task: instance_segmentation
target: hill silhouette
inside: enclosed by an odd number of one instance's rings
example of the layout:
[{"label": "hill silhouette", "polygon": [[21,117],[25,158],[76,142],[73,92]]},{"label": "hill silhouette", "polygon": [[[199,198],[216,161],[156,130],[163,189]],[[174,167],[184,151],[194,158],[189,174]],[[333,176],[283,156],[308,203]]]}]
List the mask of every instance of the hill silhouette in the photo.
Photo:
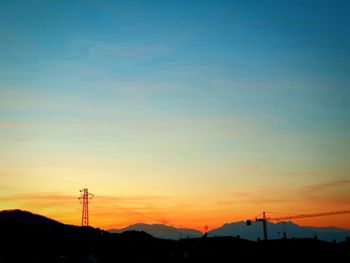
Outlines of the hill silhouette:
[{"label": "hill silhouette", "polygon": [[185,229],[181,228],[181,229],[170,226],[168,226],[161,224],[135,224],[121,229],[114,229],[108,230],[109,232],[114,233],[121,233],[125,231],[133,230],[138,231],[142,231],[147,233],[155,237],[159,238],[177,240],[184,238],[198,238],[204,235],[200,232],[196,230],[189,229]]},{"label": "hill silhouette", "polygon": [[326,242],[314,239],[298,239],[276,240],[255,242],[235,237],[220,237],[192,238],[175,241],[156,238],[144,232],[131,231],[115,234],[91,227],[81,227],[63,224],[42,216],[19,210],[0,211],[0,230],[1,236],[0,263],[23,262],[70,262],[74,263],[85,262],[201,262],[231,262],[248,261],[265,259],[274,262],[289,261],[296,261],[302,259],[313,261],[327,260],[331,262],[350,262],[350,241],[336,243]]},{"label": "hill silhouette", "polygon": [[20,209],[16,209],[14,210],[6,210],[0,211],[0,223],[19,223],[35,225],[50,225],[52,226],[56,225],[61,225],[63,224],[55,220],[47,218],[47,217],[31,213],[31,212],[19,210]]}]

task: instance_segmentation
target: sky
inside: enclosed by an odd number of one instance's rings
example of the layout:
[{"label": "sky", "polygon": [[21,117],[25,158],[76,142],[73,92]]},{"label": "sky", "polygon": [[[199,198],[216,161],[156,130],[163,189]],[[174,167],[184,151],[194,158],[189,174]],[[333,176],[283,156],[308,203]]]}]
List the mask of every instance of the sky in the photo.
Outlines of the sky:
[{"label": "sky", "polygon": [[[80,189],[87,187],[95,196],[90,205],[90,224],[105,229],[122,227],[136,223],[160,223],[203,230],[206,224],[212,229],[225,223],[250,219],[266,210],[272,216],[344,210],[350,208],[350,85],[350,3],[346,1],[205,1],[102,1],[35,1],[2,0],[0,7],[0,209],[22,209],[45,215],[66,223],[79,225],[81,221]],[[350,229],[350,214],[294,221],[302,225],[335,226]]]}]

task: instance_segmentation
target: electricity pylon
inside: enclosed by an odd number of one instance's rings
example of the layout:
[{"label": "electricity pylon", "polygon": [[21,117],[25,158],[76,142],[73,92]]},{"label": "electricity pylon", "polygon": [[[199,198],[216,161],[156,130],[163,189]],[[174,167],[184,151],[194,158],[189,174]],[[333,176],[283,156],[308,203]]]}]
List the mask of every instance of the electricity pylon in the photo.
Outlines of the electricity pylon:
[{"label": "electricity pylon", "polygon": [[90,193],[89,193],[87,188],[85,188],[81,190],[80,189],[81,195],[78,199],[81,201],[82,205],[82,221],[81,225],[84,226],[89,226],[89,211],[88,207],[89,203],[89,200],[93,198],[94,195]]}]

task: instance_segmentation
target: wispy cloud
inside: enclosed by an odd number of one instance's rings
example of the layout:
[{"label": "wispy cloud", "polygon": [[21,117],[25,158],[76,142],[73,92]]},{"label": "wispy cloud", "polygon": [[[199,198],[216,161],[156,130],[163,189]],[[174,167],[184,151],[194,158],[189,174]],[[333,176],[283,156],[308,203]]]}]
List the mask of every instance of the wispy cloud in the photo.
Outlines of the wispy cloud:
[{"label": "wispy cloud", "polygon": [[328,190],[332,189],[337,188],[337,189],[345,187],[350,187],[350,180],[346,179],[341,179],[343,180],[337,180],[329,181],[324,183],[316,184],[308,186],[309,189],[312,190]]},{"label": "wispy cloud", "polygon": [[[42,204],[45,203],[49,204],[54,203],[61,203],[70,202],[73,200],[77,200],[78,196],[64,194],[58,193],[26,193],[22,194],[16,194],[12,195],[0,196],[0,202],[14,201],[19,203],[32,204],[38,203]],[[168,200],[168,198],[163,196],[137,196],[115,195],[113,196],[96,196],[93,198],[94,202],[99,203],[102,205],[107,205],[115,203],[122,204],[145,204],[149,202],[155,201],[159,201],[163,200],[164,201]]]},{"label": "wispy cloud", "polygon": [[335,180],[317,184],[309,185],[301,189],[300,189],[299,193],[306,201],[311,203],[314,202],[323,203],[326,205],[350,205],[350,180],[344,179],[342,180]]},{"label": "wispy cloud", "polygon": [[152,45],[130,45],[130,46],[118,44],[106,43],[97,43],[93,41],[77,41],[73,44],[78,47],[78,50],[82,50],[85,54],[87,53],[90,59],[103,58],[133,58],[146,57],[146,56],[150,57],[154,57],[163,55],[170,52],[172,50],[168,46],[156,44]]},{"label": "wispy cloud", "polygon": [[[137,196],[116,195],[112,196],[95,196],[91,201],[90,206],[93,208],[91,214],[96,224],[100,225],[127,224],[131,222],[144,221],[151,221],[156,222],[158,217],[163,215],[162,209],[164,208],[165,203],[169,201],[169,197],[159,196]],[[77,196],[58,193],[23,193],[25,194],[0,195],[0,207],[3,209],[12,209],[17,208],[32,211],[71,223],[79,223],[81,205]]]},{"label": "wispy cloud", "polygon": [[[0,136],[0,143],[18,143],[25,142],[35,137],[12,137],[14,136],[8,137]],[[15,128],[24,127],[21,125],[8,125],[0,123],[0,129],[8,128],[13,129],[11,128]]]},{"label": "wispy cloud", "polygon": [[270,207],[283,206],[289,207],[293,204],[298,207],[318,207],[322,206],[331,208],[333,206],[344,206],[350,204],[350,180],[345,179],[343,180],[339,180],[329,181],[322,183],[299,186],[294,187],[290,185],[281,186],[281,190],[263,188],[259,188],[249,191],[236,191],[232,193],[231,198],[219,200],[215,204],[219,206],[226,207],[234,205],[238,205],[242,207],[252,206],[252,204],[256,205],[260,205],[266,208]]}]

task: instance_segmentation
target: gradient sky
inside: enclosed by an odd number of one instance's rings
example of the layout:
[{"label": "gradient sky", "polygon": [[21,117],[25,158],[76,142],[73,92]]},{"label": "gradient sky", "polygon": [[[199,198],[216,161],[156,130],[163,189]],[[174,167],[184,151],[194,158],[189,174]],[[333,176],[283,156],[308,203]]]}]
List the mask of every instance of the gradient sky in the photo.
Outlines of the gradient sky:
[{"label": "gradient sky", "polygon": [[[91,204],[91,225],[103,228],[120,227],[139,222],[169,224],[202,230],[205,224],[211,229],[224,223],[251,218],[266,210],[280,215],[350,209],[350,1],[344,1],[114,1],[2,1],[0,5],[0,209],[20,208],[46,215],[67,223],[80,224],[81,207],[77,199],[81,188],[87,187],[96,197]],[[333,225],[350,229],[350,215],[343,215],[295,221],[301,224],[318,226]]]}]

